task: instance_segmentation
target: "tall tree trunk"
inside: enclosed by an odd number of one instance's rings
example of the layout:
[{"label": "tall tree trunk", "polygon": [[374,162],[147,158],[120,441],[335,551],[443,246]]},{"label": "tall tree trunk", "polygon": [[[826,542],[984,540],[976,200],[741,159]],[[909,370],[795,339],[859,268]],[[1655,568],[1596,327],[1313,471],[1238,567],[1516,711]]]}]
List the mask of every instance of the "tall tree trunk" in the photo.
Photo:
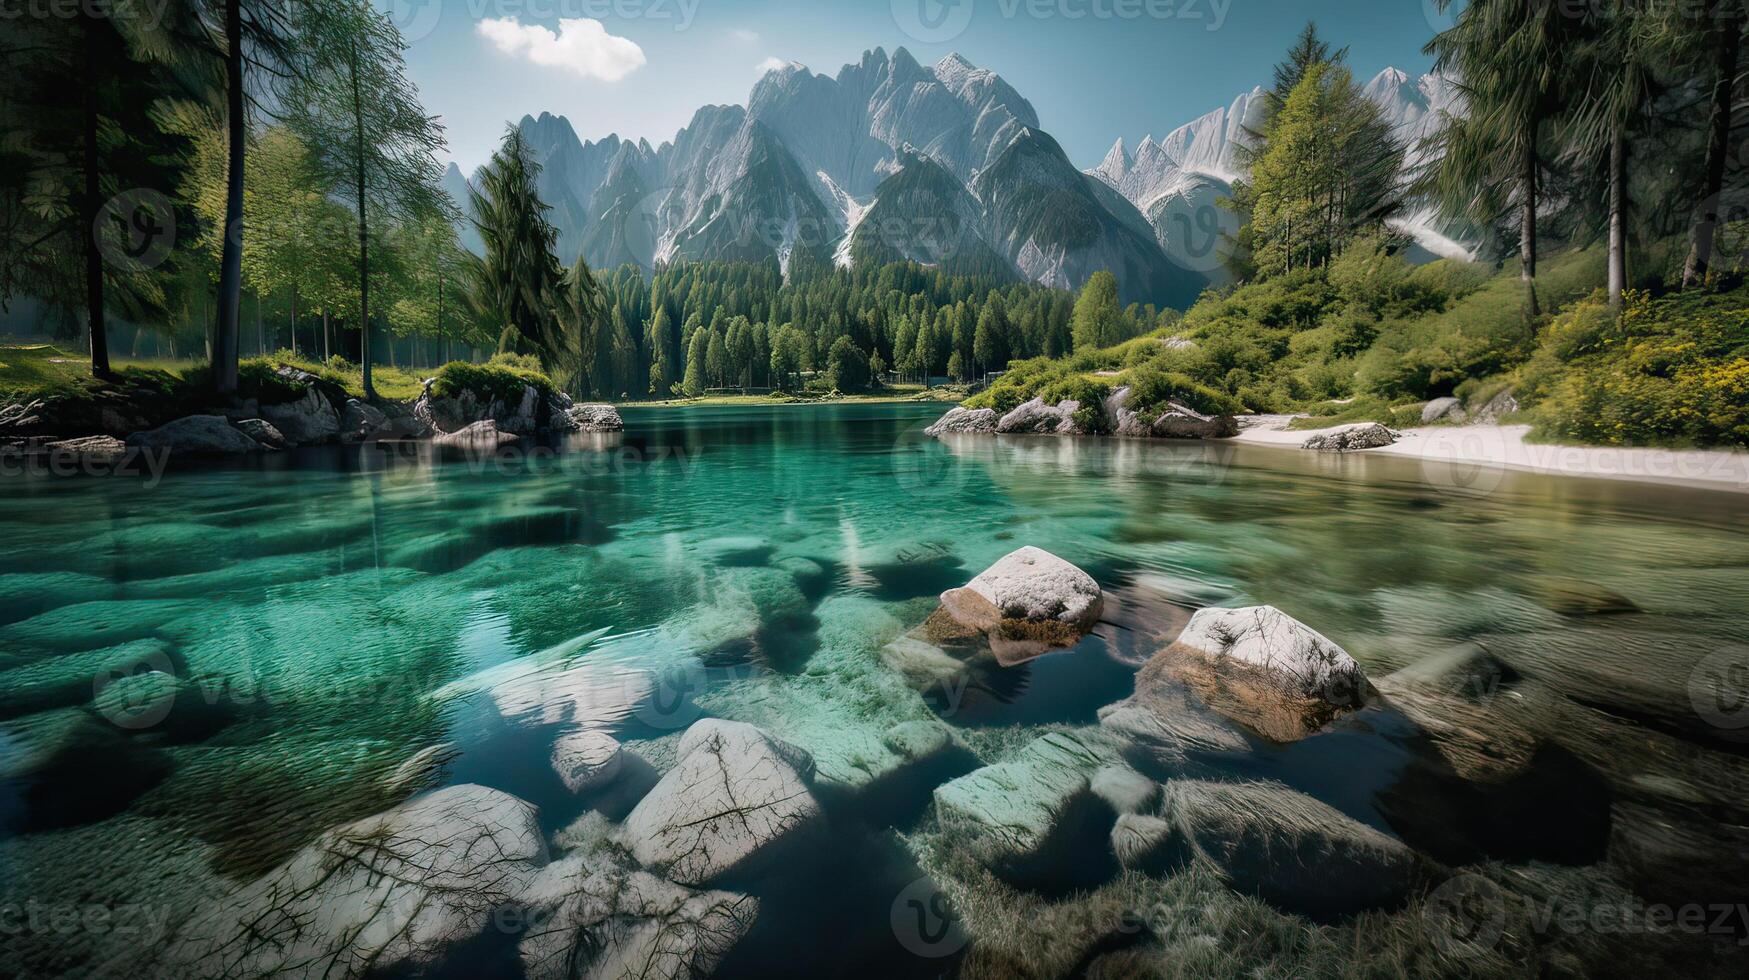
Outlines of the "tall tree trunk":
[{"label": "tall tree trunk", "polygon": [[1623,303],[1623,293],[1626,287],[1626,227],[1625,220],[1626,198],[1626,142],[1624,133],[1618,128],[1611,138],[1609,154],[1608,195],[1609,224],[1607,289],[1609,307],[1619,313]]},{"label": "tall tree trunk", "polygon": [[1710,130],[1704,167],[1703,196],[1690,234],[1690,248],[1684,267],[1683,288],[1692,288],[1704,281],[1711,264],[1715,243],[1732,118],[1733,91],[1738,66],[1742,27],[1734,0],[1721,0],[1714,4],[1714,15],[1719,18],[1716,71],[1711,101]]},{"label": "tall tree trunk", "polygon": [[82,227],[84,246],[86,301],[92,372],[97,379],[112,377],[105,318],[103,266],[99,245],[99,223],[101,212],[97,134],[98,123],[96,79],[101,57],[98,48],[97,25],[94,15],[87,13],[82,19],[84,36],[85,80],[83,95],[83,170]]},{"label": "tall tree trunk", "polygon": [[1521,279],[1526,289],[1527,312],[1533,317],[1540,316],[1540,306],[1536,290],[1537,226],[1537,165],[1534,138],[1536,127],[1533,121],[1528,127],[1519,180],[1521,217],[1520,244]]},{"label": "tall tree trunk", "polygon": [[324,363],[331,359],[330,346],[330,326],[329,313],[325,307],[322,316],[322,354]]},{"label": "tall tree trunk", "polygon": [[225,11],[228,160],[224,234],[222,246],[216,333],[214,339],[212,369],[216,391],[222,394],[234,392],[237,386],[241,270],[243,235],[243,202],[246,128],[244,110],[240,0],[226,0]]},{"label": "tall tree trunk", "polygon": [[357,197],[360,258],[360,355],[363,392],[367,400],[376,400],[372,377],[371,338],[372,321],[369,304],[369,261],[365,174],[364,140],[358,47],[355,40],[350,48],[351,60],[350,68],[352,104],[355,126],[355,190]]}]

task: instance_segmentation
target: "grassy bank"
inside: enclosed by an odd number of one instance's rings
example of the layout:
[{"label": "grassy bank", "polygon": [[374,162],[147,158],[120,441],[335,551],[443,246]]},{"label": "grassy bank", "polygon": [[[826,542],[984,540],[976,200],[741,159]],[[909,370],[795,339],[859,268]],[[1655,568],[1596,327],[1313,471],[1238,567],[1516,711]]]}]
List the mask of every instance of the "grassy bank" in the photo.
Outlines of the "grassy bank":
[{"label": "grassy bank", "polygon": [[[1402,427],[1420,424],[1420,408],[1431,399],[1455,395],[1473,410],[1504,390],[1512,393],[1522,409],[1512,420],[1532,423],[1538,439],[1625,445],[1704,446],[1749,444],[1749,291],[1738,277],[1689,294],[1665,291],[1655,277],[1630,294],[1619,317],[1602,299],[1603,261],[1596,249],[1547,256],[1537,282],[1544,315],[1528,318],[1517,271],[1448,260],[1415,267],[1378,248],[1356,246],[1325,269],[1299,272],[1207,294],[1174,326],[1110,348],[1015,363],[996,386],[965,404],[1006,410],[1031,397],[1088,401],[1126,384],[1137,389],[1131,403],[1146,413],[1167,398],[1204,410],[1307,414],[1295,426],[1308,429],[1369,420]],[[1659,268],[1654,252],[1646,266]]]}]

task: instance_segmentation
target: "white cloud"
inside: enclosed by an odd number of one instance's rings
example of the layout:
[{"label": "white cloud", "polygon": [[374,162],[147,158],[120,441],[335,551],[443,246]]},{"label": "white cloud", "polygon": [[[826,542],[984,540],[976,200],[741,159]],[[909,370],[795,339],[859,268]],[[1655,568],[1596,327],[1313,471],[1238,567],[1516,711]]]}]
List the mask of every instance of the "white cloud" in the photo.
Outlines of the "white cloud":
[{"label": "white cloud", "polygon": [[765,59],[756,66],[756,73],[762,77],[769,72],[783,69],[789,66],[791,62],[773,56]]},{"label": "white cloud", "polygon": [[744,43],[752,43],[758,41],[761,35],[756,31],[743,28],[738,28],[730,31],[730,35],[733,40]]},{"label": "white cloud", "polygon": [[500,51],[543,67],[560,68],[581,76],[611,82],[618,81],[646,64],[646,58],[640,46],[628,39],[609,34],[600,20],[583,18],[561,19],[557,33],[538,25],[521,23],[516,16],[483,20],[476,25],[478,34],[487,39]]}]

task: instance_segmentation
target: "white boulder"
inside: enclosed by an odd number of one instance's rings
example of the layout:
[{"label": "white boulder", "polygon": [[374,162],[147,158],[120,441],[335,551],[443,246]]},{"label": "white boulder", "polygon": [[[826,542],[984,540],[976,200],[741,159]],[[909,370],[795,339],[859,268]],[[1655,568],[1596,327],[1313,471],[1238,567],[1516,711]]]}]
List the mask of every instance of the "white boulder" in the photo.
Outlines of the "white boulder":
[{"label": "white boulder", "polygon": [[995,431],[999,420],[998,414],[992,409],[969,409],[962,407],[955,407],[923,431],[930,437],[938,437],[945,434],[987,434]]},{"label": "white boulder", "polygon": [[456,944],[484,932],[496,910],[520,898],[548,857],[534,806],[501,792],[472,784],[443,789],[394,809],[327,832],[274,871],[198,913],[185,928],[172,955],[194,977],[279,976],[362,977],[375,971],[419,971],[437,963]]},{"label": "white boulder", "polygon": [[989,617],[991,608],[1001,620],[1050,621],[1083,631],[1097,622],[1102,605],[1102,593],[1097,583],[1080,568],[1042,549],[1026,545],[999,560],[962,588],[944,592],[940,599],[954,617],[966,625],[987,630],[994,626]]},{"label": "white boulder", "polygon": [[1399,434],[1379,423],[1362,423],[1344,427],[1309,438],[1301,448],[1312,451],[1344,453],[1384,447],[1394,444]]},{"label": "white boulder", "polygon": [[623,751],[619,742],[609,734],[596,729],[584,729],[561,735],[555,742],[552,753],[552,764],[562,783],[573,793],[583,793],[599,788],[614,780],[622,769]]},{"label": "white boulder", "polygon": [[622,827],[623,838],[640,862],[679,883],[697,885],[732,875],[754,874],[780,846],[791,843],[809,830],[822,811],[810,788],[815,766],[809,754],[748,724],[707,718],[696,723],[681,737],[676,764],[628,815]]},{"label": "white boulder", "polygon": [[1364,706],[1371,690],[1364,671],[1342,648],[1314,630],[1271,606],[1240,608],[1207,608],[1196,613],[1176,641],[1147,665],[1138,677],[1138,689],[1167,677],[1187,686],[1217,711],[1276,741],[1289,741],[1316,730],[1340,714]]}]

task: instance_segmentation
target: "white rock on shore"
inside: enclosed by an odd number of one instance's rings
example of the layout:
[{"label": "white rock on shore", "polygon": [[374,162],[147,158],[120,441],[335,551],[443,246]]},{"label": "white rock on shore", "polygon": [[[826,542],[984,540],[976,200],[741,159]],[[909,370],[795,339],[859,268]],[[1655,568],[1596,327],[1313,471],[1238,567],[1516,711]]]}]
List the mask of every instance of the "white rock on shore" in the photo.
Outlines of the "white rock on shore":
[{"label": "white rock on shore", "polygon": [[930,426],[924,430],[925,435],[936,437],[949,433],[968,434],[986,434],[995,432],[999,417],[993,409],[969,409],[962,407],[955,407]]},{"label": "white rock on shore", "polygon": [[1323,452],[1345,453],[1385,447],[1394,444],[1398,438],[1398,433],[1379,423],[1361,423],[1311,437],[1304,442],[1302,449]]}]

